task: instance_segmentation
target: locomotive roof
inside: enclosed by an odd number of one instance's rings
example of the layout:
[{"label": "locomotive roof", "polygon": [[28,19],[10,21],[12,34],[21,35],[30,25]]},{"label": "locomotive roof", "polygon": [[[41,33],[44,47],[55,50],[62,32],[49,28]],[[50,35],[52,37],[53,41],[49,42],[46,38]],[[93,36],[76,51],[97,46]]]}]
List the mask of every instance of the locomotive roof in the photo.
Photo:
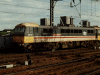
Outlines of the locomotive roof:
[{"label": "locomotive roof", "polygon": [[39,27],[39,25],[35,23],[22,23],[15,26],[16,27]]},{"label": "locomotive roof", "polygon": [[100,28],[96,27],[94,28],[96,29],[100,29]]},{"label": "locomotive roof", "polygon": [[38,27],[42,28],[46,28],[49,29],[47,28],[56,29],[96,29],[92,27],[73,27],[61,26],[41,26],[41,25]]},{"label": "locomotive roof", "polygon": [[60,27],[63,29],[68,29],[66,28],[71,29],[95,29],[92,27]]},{"label": "locomotive roof", "polygon": [[86,27],[73,27],[61,26],[42,26],[35,23],[22,23],[15,26],[16,27],[36,27],[45,28],[58,29],[72,29],[70,28],[75,29],[97,29],[99,28]]}]

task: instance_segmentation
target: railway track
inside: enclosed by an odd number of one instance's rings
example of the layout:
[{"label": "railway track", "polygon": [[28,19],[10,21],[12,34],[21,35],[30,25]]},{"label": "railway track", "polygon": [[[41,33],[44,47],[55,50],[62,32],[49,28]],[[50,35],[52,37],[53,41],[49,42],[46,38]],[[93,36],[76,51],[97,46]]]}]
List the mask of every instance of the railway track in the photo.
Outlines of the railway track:
[{"label": "railway track", "polygon": [[[19,74],[20,75],[22,72],[25,73],[26,72],[28,74],[28,72],[30,73],[30,71],[35,71],[33,73],[31,72],[32,74],[35,74],[36,71],[37,75],[41,74],[41,73],[47,72],[51,70],[50,74],[52,72],[52,75],[53,73],[56,73],[57,68],[59,70],[59,69],[63,71],[61,73],[63,72],[64,73],[64,70],[61,69],[64,69],[67,68],[73,65],[73,67],[75,67],[76,65],[80,65],[80,63],[82,64],[81,66],[83,66],[83,64],[82,63],[84,63],[84,60],[86,63],[84,65],[90,65],[90,64],[94,64],[93,60],[90,62],[87,63],[87,61],[86,60],[93,59],[93,58],[99,58],[95,56],[93,57],[84,58],[84,59],[77,59],[77,60],[68,61],[68,62],[61,62],[62,63],[50,64],[50,65],[41,66],[33,69],[29,69],[29,70],[21,71],[21,72],[10,73],[14,75],[16,74],[16,75]],[[67,70],[69,70],[74,68],[71,68]],[[54,72],[51,71],[54,71]],[[79,63],[79,62],[81,62]],[[73,63],[75,63],[73,64]],[[37,70],[39,70],[37,71]],[[100,57],[100,56],[99,57]],[[42,69],[42,70],[41,69]],[[66,72],[67,72],[67,71]],[[38,72],[38,73],[37,73]],[[58,72],[57,72],[58,73]],[[46,73],[47,74],[47,73]],[[9,74],[8,75],[9,75]]]},{"label": "railway track", "polygon": [[[72,50],[62,50],[61,52],[61,50],[53,52],[44,52],[32,53],[18,54],[14,54],[3,57],[5,56],[1,55],[3,56],[0,56],[1,61],[0,59],[0,64],[7,64],[7,62],[9,62],[8,64],[12,64],[13,62],[14,66],[13,68],[7,68],[9,69],[4,68],[3,70],[1,67],[0,72],[0,74],[13,75],[29,75],[27,74],[32,75],[67,75],[65,74],[72,75],[82,75],[86,74],[88,75],[99,74],[100,72],[99,73],[100,67],[100,50],[92,50],[82,49],[84,50],[77,49],[79,50],[75,49],[70,49]],[[25,62],[27,59],[27,61],[31,60],[31,65],[28,65],[26,66],[22,64],[24,60]],[[28,55],[30,55],[30,59],[28,60],[27,54]],[[13,55],[13,59],[11,58]],[[8,59],[10,60],[7,60]]]}]

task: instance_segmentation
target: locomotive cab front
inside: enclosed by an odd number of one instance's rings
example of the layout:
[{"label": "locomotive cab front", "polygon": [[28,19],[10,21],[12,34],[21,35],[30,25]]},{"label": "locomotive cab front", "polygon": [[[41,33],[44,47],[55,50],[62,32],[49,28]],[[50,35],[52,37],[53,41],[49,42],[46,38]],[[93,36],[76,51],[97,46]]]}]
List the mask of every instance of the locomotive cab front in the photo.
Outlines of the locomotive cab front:
[{"label": "locomotive cab front", "polygon": [[34,30],[35,28],[39,27],[39,25],[35,23],[22,23],[20,24],[15,26],[13,38],[13,43],[14,43],[18,44],[22,46],[23,45],[31,43],[34,43]]}]

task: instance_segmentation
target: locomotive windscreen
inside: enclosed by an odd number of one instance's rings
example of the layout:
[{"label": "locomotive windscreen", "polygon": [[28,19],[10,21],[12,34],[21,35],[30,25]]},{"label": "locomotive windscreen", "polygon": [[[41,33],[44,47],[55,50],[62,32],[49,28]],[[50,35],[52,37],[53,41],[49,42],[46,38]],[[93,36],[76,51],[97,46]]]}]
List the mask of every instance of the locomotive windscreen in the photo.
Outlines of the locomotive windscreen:
[{"label": "locomotive windscreen", "polygon": [[25,27],[16,27],[14,30],[15,33],[24,33],[25,31]]}]

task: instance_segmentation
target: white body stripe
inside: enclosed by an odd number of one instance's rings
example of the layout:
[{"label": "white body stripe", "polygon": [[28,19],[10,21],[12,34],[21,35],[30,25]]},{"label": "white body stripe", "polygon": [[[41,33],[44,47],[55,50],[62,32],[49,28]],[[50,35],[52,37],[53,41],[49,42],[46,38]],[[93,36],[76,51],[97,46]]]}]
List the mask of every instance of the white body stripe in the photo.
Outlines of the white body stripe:
[{"label": "white body stripe", "polygon": [[81,41],[92,40],[96,40],[95,36],[35,36],[34,38],[34,42],[60,42],[73,41]]}]

